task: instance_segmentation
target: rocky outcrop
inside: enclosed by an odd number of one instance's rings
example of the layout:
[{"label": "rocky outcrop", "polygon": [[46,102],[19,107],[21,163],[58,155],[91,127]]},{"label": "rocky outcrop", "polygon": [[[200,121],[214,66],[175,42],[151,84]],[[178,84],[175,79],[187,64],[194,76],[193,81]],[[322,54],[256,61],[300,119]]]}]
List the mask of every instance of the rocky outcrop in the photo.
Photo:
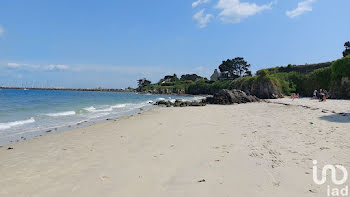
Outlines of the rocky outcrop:
[{"label": "rocky outcrop", "polygon": [[156,105],[164,107],[180,107],[197,106],[205,106],[206,104],[206,102],[202,100],[203,101],[183,101],[179,99],[178,99],[174,102],[163,100],[158,101],[153,105]]},{"label": "rocky outcrop", "polygon": [[163,100],[159,100],[161,101],[157,101],[154,105],[157,105],[167,107],[171,107],[173,105],[172,102]]},{"label": "rocky outcrop", "polygon": [[271,79],[270,77],[264,76],[257,76],[253,77],[244,77],[233,81],[229,88],[229,89],[234,90],[234,89],[241,90],[248,94],[249,95],[253,95],[261,99],[272,99],[281,98],[283,97],[282,92],[282,88],[279,82],[275,79]]},{"label": "rocky outcrop", "polygon": [[257,79],[255,84],[253,82],[250,93],[261,99],[275,99],[283,97],[283,96],[280,91],[278,86],[273,83],[269,80],[261,80]]},{"label": "rocky outcrop", "polygon": [[218,104],[227,105],[237,103],[237,104],[244,103],[254,102],[258,102],[260,101],[257,97],[250,95],[248,95],[244,92],[240,90],[231,90],[223,89],[225,90],[221,90],[212,97],[208,97],[206,98],[206,102],[210,104]]},{"label": "rocky outcrop", "polygon": [[333,83],[330,90],[330,97],[334,99],[349,99],[350,97],[350,77],[344,77],[340,80],[342,81],[334,82]]}]

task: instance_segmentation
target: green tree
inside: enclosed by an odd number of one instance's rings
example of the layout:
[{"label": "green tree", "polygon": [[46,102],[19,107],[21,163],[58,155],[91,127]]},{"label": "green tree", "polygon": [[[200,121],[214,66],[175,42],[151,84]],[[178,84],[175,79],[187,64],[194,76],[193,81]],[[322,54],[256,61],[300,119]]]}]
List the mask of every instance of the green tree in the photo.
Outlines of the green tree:
[{"label": "green tree", "polygon": [[350,55],[350,42],[349,41],[344,44],[345,50],[343,52],[343,56],[346,57],[348,55]]},{"label": "green tree", "polygon": [[160,84],[164,82],[175,82],[179,80],[176,74],[172,74],[174,75],[168,75],[164,76],[165,77],[159,80],[161,81],[157,82]]},{"label": "green tree", "polygon": [[228,59],[225,61],[223,61],[219,68],[222,73],[226,73],[230,76],[228,77],[236,77],[234,76],[240,77],[246,74],[248,75],[252,73],[249,71],[250,65],[245,61],[243,57],[237,57],[233,59]]},{"label": "green tree", "polygon": [[195,74],[186,74],[181,76],[180,80],[184,81],[188,80],[189,81],[196,81],[204,78]]},{"label": "green tree", "polygon": [[143,78],[138,80],[138,85],[139,87],[143,87],[147,85],[150,85],[151,83],[152,82],[146,79],[147,78]]}]

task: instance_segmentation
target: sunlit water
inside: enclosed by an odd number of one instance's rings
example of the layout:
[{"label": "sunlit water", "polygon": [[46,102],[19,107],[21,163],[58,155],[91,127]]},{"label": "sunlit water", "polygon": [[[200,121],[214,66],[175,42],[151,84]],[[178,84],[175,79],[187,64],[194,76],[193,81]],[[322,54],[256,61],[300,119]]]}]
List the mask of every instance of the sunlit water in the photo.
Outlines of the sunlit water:
[{"label": "sunlit water", "polygon": [[154,95],[130,93],[110,92],[67,91],[47,90],[14,90],[2,89],[0,92],[0,144],[4,144],[15,141],[22,140],[40,135],[49,132],[55,132],[72,127],[86,125],[109,118],[115,118],[136,113],[143,109],[152,108],[152,102],[164,99],[167,100],[181,99],[186,100],[194,100],[199,98],[197,97],[170,96],[160,95]]}]

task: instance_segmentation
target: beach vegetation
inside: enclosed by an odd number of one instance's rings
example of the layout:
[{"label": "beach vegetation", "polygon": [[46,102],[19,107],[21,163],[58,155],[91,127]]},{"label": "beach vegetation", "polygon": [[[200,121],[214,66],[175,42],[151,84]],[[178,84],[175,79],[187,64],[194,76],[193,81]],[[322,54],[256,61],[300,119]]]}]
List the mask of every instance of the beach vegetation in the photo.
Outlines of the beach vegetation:
[{"label": "beach vegetation", "polygon": [[344,77],[350,77],[350,55],[349,55],[345,57],[336,61],[332,64],[332,80],[339,80]]},{"label": "beach vegetation", "polygon": [[183,81],[189,81],[194,82],[199,80],[204,79],[204,78],[196,74],[185,74],[181,76],[180,80]]}]

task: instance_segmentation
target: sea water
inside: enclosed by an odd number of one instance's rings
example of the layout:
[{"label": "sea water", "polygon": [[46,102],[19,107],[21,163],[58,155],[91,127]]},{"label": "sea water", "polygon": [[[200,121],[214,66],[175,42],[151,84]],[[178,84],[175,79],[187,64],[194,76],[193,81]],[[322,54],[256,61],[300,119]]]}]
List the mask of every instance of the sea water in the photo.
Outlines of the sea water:
[{"label": "sea water", "polygon": [[92,123],[110,118],[116,118],[130,114],[137,113],[142,109],[151,108],[153,102],[160,100],[173,100],[177,99],[188,100],[192,100],[201,99],[198,97],[171,96],[120,92],[79,91],[43,90],[1,89],[0,92],[0,145],[12,142],[26,139],[38,136],[48,132],[55,132],[80,125],[87,125]]}]

